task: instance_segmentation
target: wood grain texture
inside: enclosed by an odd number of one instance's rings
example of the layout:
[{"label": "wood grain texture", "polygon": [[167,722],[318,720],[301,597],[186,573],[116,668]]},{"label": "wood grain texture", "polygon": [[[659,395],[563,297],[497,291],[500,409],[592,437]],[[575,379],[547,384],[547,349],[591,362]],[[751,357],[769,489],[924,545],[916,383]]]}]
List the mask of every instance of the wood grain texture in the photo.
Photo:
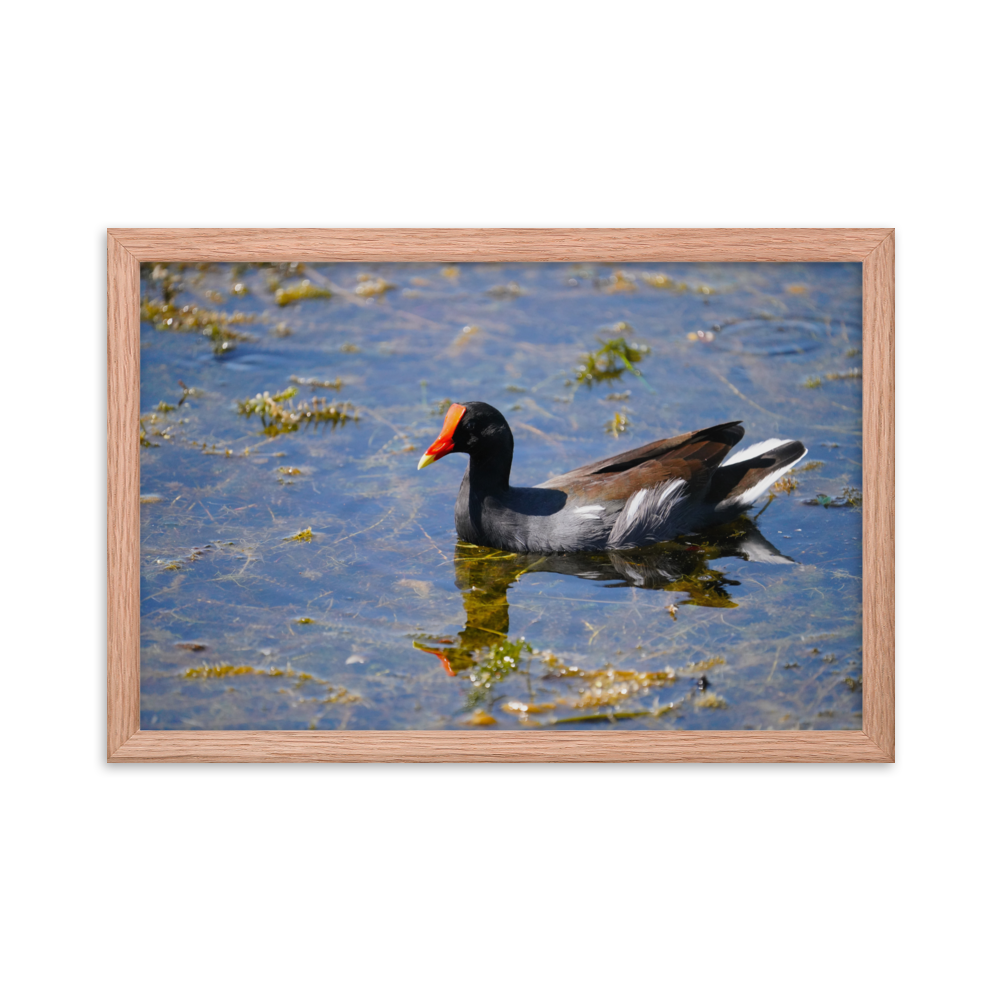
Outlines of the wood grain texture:
[{"label": "wood grain texture", "polygon": [[109,759],[139,728],[139,534],[139,262],[111,235],[108,239],[107,436],[107,618],[108,642],[107,709],[107,744]]},{"label": "wood grain texture", "polygon": [[188,229],[113,229],[108,232],[140,261],[270,261],[274,260],[355,261],[585,261],[861,261],[892,232],[886,229],[649,229]]},{"label": "wood grain texture", "polygon": [[863,276],[863,729],[890,759],[894,761],[894,447],[894,233],[890,232],[864,260]]},{"label": "wood grain texture", "polygon": [[735,731],[611,732],[400,732],[260,731],[138,732],[114,754],[113,760],[123,762],[366,762],[605,762],[622,761],[645,762],[887,762],[888,756],[865,734],[857,730],[784,732]]},{"label": "wood grain texture", "polygon": [[[108,758],[115,762],[219,761],[224,762],[281,761],[647,761],[891,762],[894,758],[894,238],[890,229],[732,230],[621,229],[591,230],[332,230],[115,229],[108,232]],[[192,261],[342,260],[625,261],[863,261],[864,456],[863,559],[863,727],[861,731],[485,732],[139,731],[139,262],[149,260]]]}]

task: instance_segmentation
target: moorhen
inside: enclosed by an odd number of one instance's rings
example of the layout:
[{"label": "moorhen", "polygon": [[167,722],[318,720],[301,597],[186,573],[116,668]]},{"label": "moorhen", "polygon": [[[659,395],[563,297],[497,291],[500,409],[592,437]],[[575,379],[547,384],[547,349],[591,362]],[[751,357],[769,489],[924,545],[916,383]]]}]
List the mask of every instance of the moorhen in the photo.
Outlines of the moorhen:
[{"label": "moorhen", "polygon": [[804,457],[808,450],[798,441],[770,439],[731,454],[745,432],[739,420],[659,441],[575,469],[530,488],[509,486],[514,440],[508,423],[499,411],[483,401],[450,405],[442,430],[418,462],[418,470],[454,451],[470,454],[469,466],[461,485],[455,509],[456,534],[465,542],[516,552],[556,553],[624,549],[666,541],[732,520],[746,510],[776,481]]}]

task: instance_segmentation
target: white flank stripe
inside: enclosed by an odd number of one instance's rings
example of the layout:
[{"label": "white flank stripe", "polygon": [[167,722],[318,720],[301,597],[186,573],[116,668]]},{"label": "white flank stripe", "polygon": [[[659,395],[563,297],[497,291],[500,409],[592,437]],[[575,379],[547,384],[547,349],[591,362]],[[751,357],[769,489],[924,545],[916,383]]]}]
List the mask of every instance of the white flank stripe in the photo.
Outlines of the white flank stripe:
[{"label": "white flank stripe", "polygon": [[625,511],[626,527],[631,523],[635,516],[641,503],[649,490],[644,488],[638,492],[631,498]]},{"label": "white flank stripe", "polygon": [[774,448],[792,442],[793,439],[782,439],[772,438],[747,447],[739,451],[731,452],[722,463],[720,467],[731,465],[761,455]]},{"label": "white flank stripe", "polygon": [[665,500],[680,488],[683,484],[684,480],[678,479],[669,483],[663,488],[659,499],[657,503],[657,507],[661,506]]},{"label": "white flank stripe", "polygon": [[601,511],[604,509],[602,505],[588,505],[586,506],[580,506],[573,508],[573,513],[582,514],[592,512]]}]

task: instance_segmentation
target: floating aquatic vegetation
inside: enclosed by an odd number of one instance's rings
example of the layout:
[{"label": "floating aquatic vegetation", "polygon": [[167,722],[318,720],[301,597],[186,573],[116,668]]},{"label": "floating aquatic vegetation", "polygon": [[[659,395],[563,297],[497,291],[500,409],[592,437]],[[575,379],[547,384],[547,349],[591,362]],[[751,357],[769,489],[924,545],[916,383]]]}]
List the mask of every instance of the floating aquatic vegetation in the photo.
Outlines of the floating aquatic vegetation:
[{"label": "floating aquatic vegetation", "polygon": [[315,619],[308,617],[303,616],[295,619],[294,620],[296,624],[305,625],[315,624]]},{"label": "floating aquatic vegetation", "polygon": [[449,353],[454,354],[460,352],[477,333],[479,333],[480,328],[476,325],[465,325],[452,342],[449,348]]},{"label": "floating aquatic vegetation", "polygon": [[844,678],[843,677],[843,682],[850,692],[854,692],[862,688],[862,679],[849,676]]},{"label": "floating aquatic vegetation", "polygon": [[843,490],[841,495],[835,498],[825,494],[817,494],[816,498],[803,501],[805,505],[820,506],[825,508],[836,507],[860,507],[862,503],[862,492],[854,487],[848,487]]},{"label": "floating aquatic vegetation", "polygon": [[484,655],[480,655],[467,676],[472,689],[469,693],[468,702],[470,708],[490,695],[490,689],[505,679],[510,673],[518,670],[522,655],[535,652],[530,644],[523,637],[515,642],[505,639],[490,645]]},{"label": "floating aquatic vegetation", "polygon": [[187,423],[186,419],[170,418],[164,416],[174,411],[179,407],[161,402],[153,411],[140,415],[140,443],[144,446],[158,446],[148,441],[148,437],[158,437],[167,441],[176,435],[181,425]]},{"label": "floating aquatic vegetation", "polygon": [[675,683],[676,672],[669,668],[661,671],[647,672],[617,669],[610,665],[603,671],[565,671],[561,676],[585,680],[590,683],[578,690],[576,696],[568,701],[572,708],[589,709],[600,707],[613,707],[628,699],[639,696],[653,688]]},{"label": "floating aquatic vegetation", "polygon": [[826,464],[822,461],[810,461],[798,467],[798,471],[803,473],[817,470]]},{"label": "floating aquatic vegetation", "polygon": [[234,676],[250,675],[292,679],[302,682],[314,681],[315,677],[311,674],[298,672],[293,670],[274,667],[266,669],[253,667],[248,665],[235,665],[227,663],[221,663],[212,665],[206,664],[200,667],[187,668],[182,675],[185,679],[216,679]]},{"label": "floating aquatic vegetation", "polygon": [[791,475],[786,475],[778,480],[772,485],[771,489],[777,493],[790,494],[798,488],[800,481]]},{"label": "floating aquatic vegetation", "polygon": [[598,350],[588,353],[581,358],[582,363],[577,367],[576,382],[591,385],[601,382],[619,380],[626,369],[641,379],[641,372],[633,366],[650,353],[650,347],[636,342],[628,343],[623,336],[607,341],[601,341],[601,346]]},{"label": "floating aquatic vegetation", "polygon": [[604,712],[560,718],[552,721],[554,725],[606,722],[625,721],[645,716],[658,717],[676,708],[676,704],[672,702],[666,705],[647,710],[627,711],[617,711],[611,710]]},{"label": "floating aquatic vegetation", "polygon": [[657,273],[643,272],[642,277],[643,281],[652,288],[661,289],[670,289],[674,287],[674,282],[672,278],[663,273]]},{"label": "floating aquatic vegetation", "polygon": [[172,300],[165,297],[159,300],[144,297],[140,305],[140,318],[153,324],[158,330],[188,333],[200,333],[212,342],[214,353],[220,354],[232,349],[237,342],[253,341],[253,336],[234,328],[239,325],[248,325],[256,322],[257,317],[253,314],[238,312],[229,313],[204,309],[196,305],[189,304],[179,308],[174,305]]},{"label": "floating aquatic vegetation", "polygon": [[461,720],[465,724],[479,726],[496,724],[496,719],[482,708],[477,708],[471,712],[468,716]]},{"label": "floating aquatic vegetation", "polygon": [[694,701],[694,705],[699,708],[716,709],[724,709],[728,707],[728,704],[724,698],[712,692],[707,692]]},{"label": "floating aquatic vegetation", "polygon": [[515,700],[511,700],[501,706],[502,710],[511,714],[525,715],[543,713],[554,710],[557,706],[553,703],[531,703]]},{"label": "floating aquatic vegetation", "polygon": [[499,300],[514,300],[525,293],[515,281],[511,281],[506,284],[493,286],[487,292],[488,295]]},{"label": "floating aquatic vegetation", "polygon": [[458,267],[453,265],[448,265],[440,269],[440,274],[447,279],[454,280],[460,276],[460,271]]},{"label": "floating aquatic vegetation", "polygon": [[313,537],[311,527],[308,527],[295,534],[285,537],[283,540],[287,541],[291,540],[300,541],[311,541]]},{"label": "floating aquatic vegetation", "polygon": [[140,495],[139,500],[140,504],[153,504],[163,502],[163,497],[157,494],[146,494],[144,495]]},{"label": "floating aquatic vegetation", "polygon": [[245,283],[241,282],[237,282],[232,285],[231,294],[235,296],[240,297],[247,295],[249,293],[249,289]]},{"label": "floating aquatic vegetation", "polygon": [[353,404],[329,402],[325,399],[316,397],[309,401],[299,402],[293,409],[283,405],[296,396],[298,391],[293,385],[282,392],[272,396],[267,392],[259,393],[254,397],[237,402],[237,412],[245,416],[260,415],[263,426],[263,433],[268,436],[298,431],[302,424],[313,425],[328,424],[333,427],[352,421],[356,422],[360,419]]},{"label": "floating aquatic vegetation", "polygon": [[266,674],[266,671],[246,665],[239,666],[225,663],[214,665],[207,665],[197,668],[188,668],[183,675],[186,679],[202,679],[213,678],[213,679],[250,674]]},{"label": "floating aquatic vegetation", "polygon": [[716,666],[724,665],[726,661],[724,657],[720,656],[715,656],[696,662],[688,663],[682,672],[687,673],[700,673],[711,669]]},{"label": "floating aquatic vegetation", "polygon": [[276,305],[283,307],[299,301],[320,298],[332,298],[332,293],[327,289],[314,284],[307,278],[296,284],[285,286],[279,286],[273,290]]},{"label": "floating aquatic vegetation", "polygon": [[630,423],[628,416],[624,413],[616,411],[611,419],[605,425],[605,432],[613,435],[617,439],[620,434],[626,432]]},{"label": "floating aquatic vegetation", "polygon": [[355,294],[364,298],[370,298],[382,296],[389,291],[394,289],[396,286],[380,277],[371,277],[367,275],[358,275],[358,283],[355,288]]},{"label": "floating aquatic vegetation", "polygon": [[505,388],[506,391],[514,393],[524,393],[528,391],[527,389],[513,384],[508,384]]},{"label": "floating aquatic vegetation", "polygon": [[735,608],[740,606],[730,598],[724,586],[739,586],[739,581],[727,579],[722,571],[706,569],[683,576],[664,585],[663,590],[675,592],[687,592],[688,599],[680,602],[681,604],[720,608]]},{"label": "floating aquatic vegetation", "polygon": [[183,641],[174,643],[174,647],[192,652],[205,650],[207,648],[206,644],[193,641]]},{"label": "floating aquatic vegetation", "polygon": [[785,293],[793,295],[801,295],[806,293],[807,289],[805,285],[801,284],[792,284],[785,286]]},{"label": "floating aquatic vegetation", "polygon": [[142,420],[140,421],[139,443],[141,447],[152,448],[159,447],[159,444],[152,442],[149,438],[146,429]]},{"label": "floating aquatic vegetation", "polygon": [[288,380],[297,385],[314,388],[328,388],[337,391],[341,389],[343,384],[341,379],[337,377],[332,380],[327,380],[316,378],[305,378],[295,375],[291,375]]},{"label": "floating aquatic vegetation", "polygon": [[272,263],[259,265],[268,288],[273,293],[278,289],[282,281],[304,274],[305,266],[300,262],[274,262]]},{"label": "floating aquatic vegetation", "polygon": [[176,571],[182,569],[185,563],[195,563],[208,552],[236,546],[234,542],[209,542],[203,545],[193,546],[185,555],[166,562],[162,559],[157,559],[153,562],[165,571]]},{"label": "floating aquatic vegetation", "polygon": [[296,467],[282,466],[284,467],[279,467],[278,471],[281,475],[290,476],[299,476],[303,475],[302,470]]},{"label": "floating aquatic vegetation", "polygon": [[341,686],[327,685],[328,695],[319,702],[322,704],[350,704],[359,702],[363,700],[361,696],[351,692],[345,687]]},{"label": "floating aquatic vegetation", "polygon": [[624,271],[618,270],[609,277],[598,280],[597,285],[607,293],[628,293],[633,292],[637,289],[637,285],[630,274]]},{"label": "floating aquatic vegetation", "polygon": [[144,263],[140,265],[140,276],[154,287],[159,286],[159,290],[164,301],[169,304],[183,288],[183,281],[181,277],[187,266],[179,262],[174,264],[162,263]]},{"label": "floating aquatic vegetation", "polygon": [[608,401],[627,401],[631,396],[631,390],[627,390],[619,393],[611,393],[606,395],[605,398]]},{"label": "floating aquatic vegetation", "polygon": [[863,379],[863,374],[861,369],[856,368],[843,372],[839,372],[827,373],[822,376],[813,376],[809,377],[805,380],[804,385],[809,388],[815,388],[821,386],[824,381],[842,381]]},{"label": "floating aquatic vegetation", "polygon": [[[642,279],[647,285],[653,288],[661,290],[671,290],[680,293],[684,292],[688,290],[688,285],[686,282],[673,279],[666,274],[658,272],[643,272]],[[708,290],[706,293],[713,291],[707,285],[699,286]]]}]

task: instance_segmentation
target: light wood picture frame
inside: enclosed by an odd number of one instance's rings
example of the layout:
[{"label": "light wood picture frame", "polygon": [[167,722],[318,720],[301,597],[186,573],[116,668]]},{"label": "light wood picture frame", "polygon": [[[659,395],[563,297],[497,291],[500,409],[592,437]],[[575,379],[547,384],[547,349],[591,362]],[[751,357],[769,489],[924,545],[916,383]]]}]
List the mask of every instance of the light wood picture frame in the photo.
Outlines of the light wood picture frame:
[{"label": "light wood picture frame", "polygon": [[[894,229],[108,229],[108,587],[107,758],[109,762],[433,762],[624,761],[667,762],[893,762],[894,756]],[[151,261],[220,262],[286,261],[671,262],[861,262],[863,266],[863,709],[861,730],[791,731],[374,731],[153,731],[140,729],[140,438],[140,263]]]}]

